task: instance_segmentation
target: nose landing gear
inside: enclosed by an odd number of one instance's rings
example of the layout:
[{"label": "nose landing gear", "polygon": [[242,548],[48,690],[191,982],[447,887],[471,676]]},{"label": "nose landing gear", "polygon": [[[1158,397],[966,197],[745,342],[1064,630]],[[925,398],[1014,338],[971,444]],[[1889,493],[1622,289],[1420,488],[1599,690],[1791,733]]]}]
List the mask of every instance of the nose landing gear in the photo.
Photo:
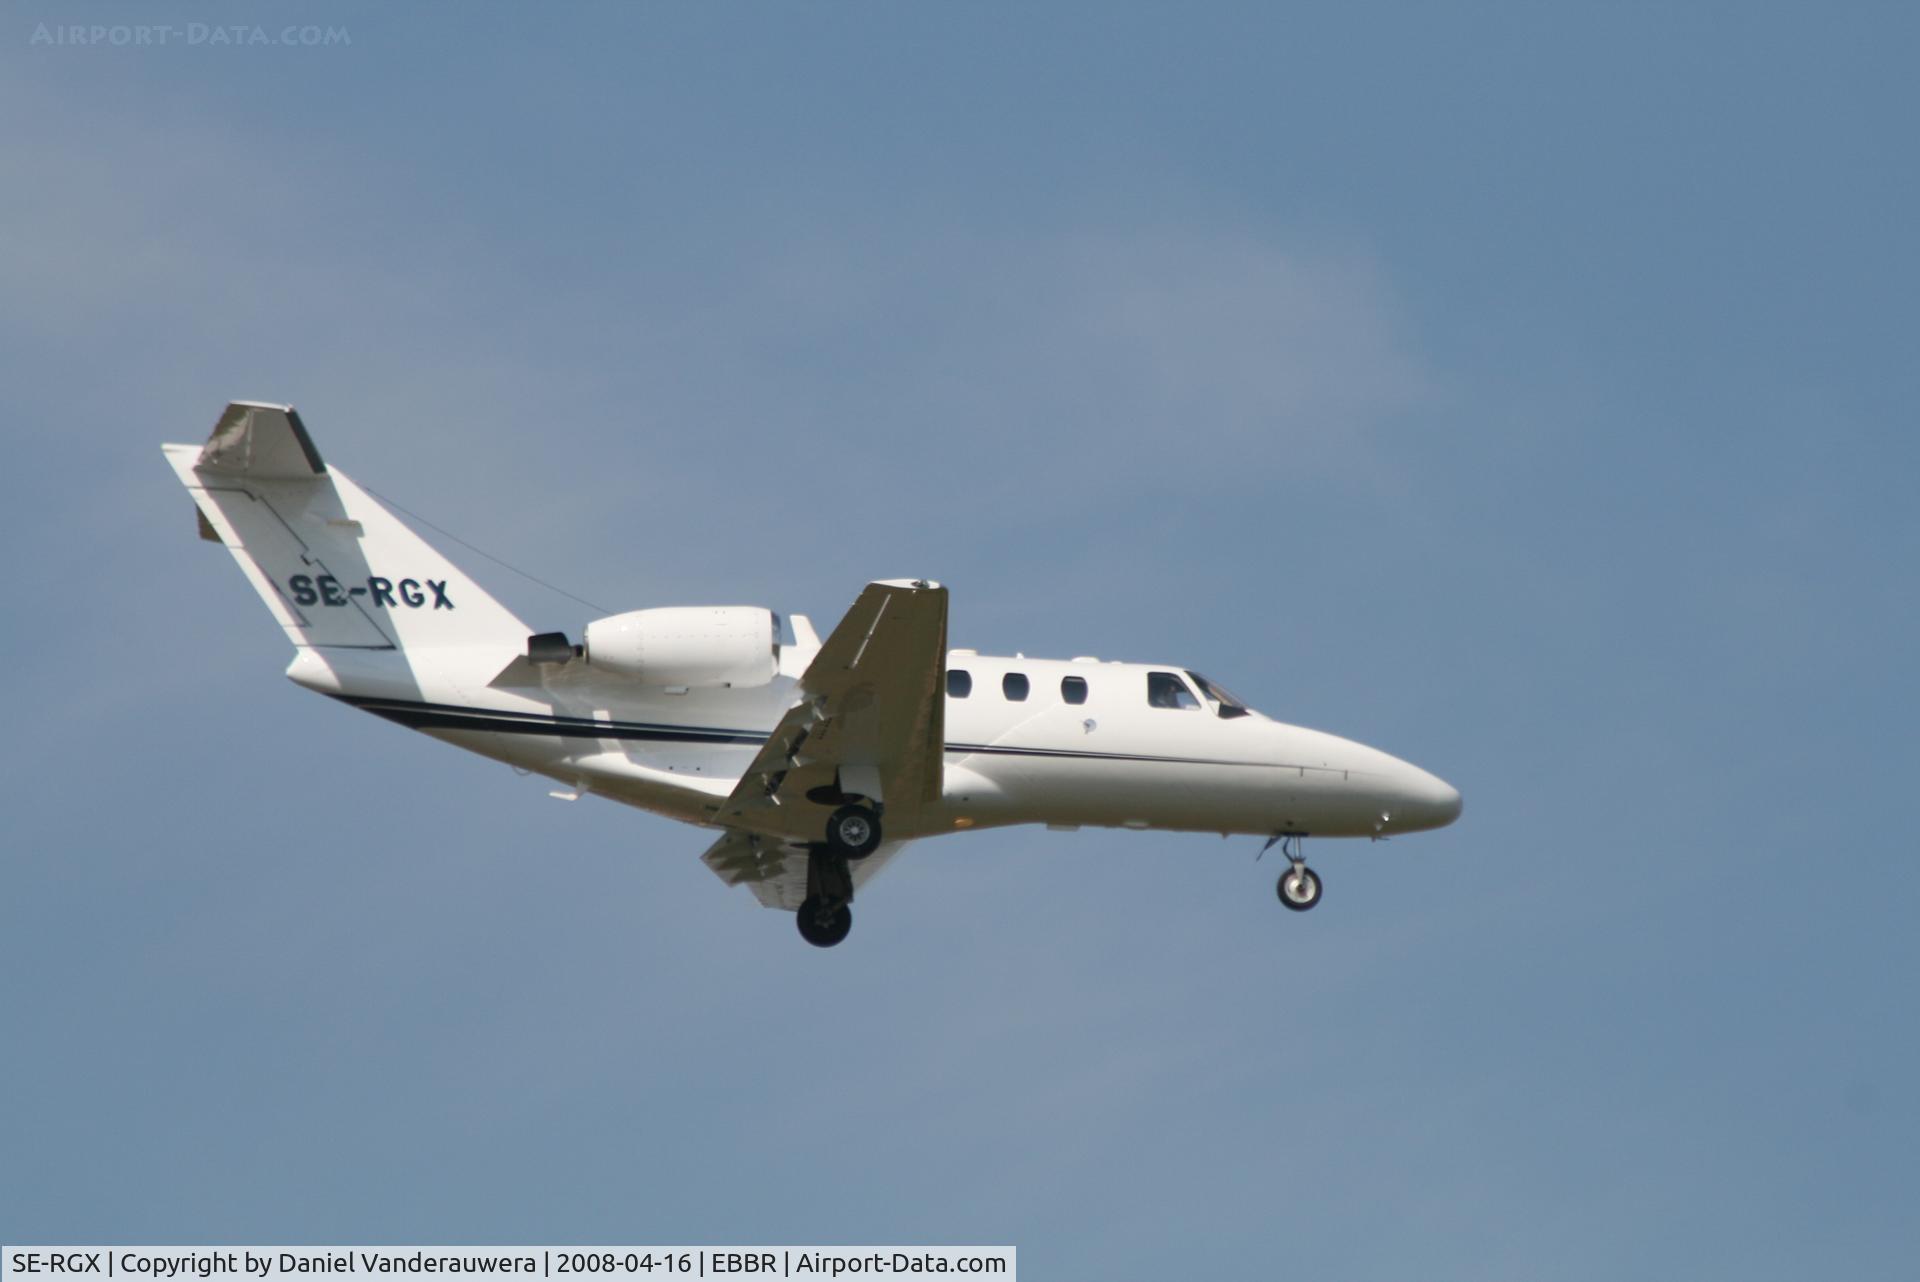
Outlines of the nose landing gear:
[{"label": "nose landing gear", "polygon": [[1317,874],[1303,863],[1298,863],[1280,876],[1276,889],[1280,902],[1293,911],[1307,911],[1318,904],[1322,895],[1322,884]]},{"label": "nose landing gear", "polygon": [[1277,895],[1281,903],[1290,910],[1302,912],[1312,909],[1321,901],[1323,887],[1319,876],[1306,865],[1302,851],[1302,834],[1282,834],[1270,839],[1262,853],[1277,842],[1289,862],[1289,868],[1280,875],[1276,888]]}]

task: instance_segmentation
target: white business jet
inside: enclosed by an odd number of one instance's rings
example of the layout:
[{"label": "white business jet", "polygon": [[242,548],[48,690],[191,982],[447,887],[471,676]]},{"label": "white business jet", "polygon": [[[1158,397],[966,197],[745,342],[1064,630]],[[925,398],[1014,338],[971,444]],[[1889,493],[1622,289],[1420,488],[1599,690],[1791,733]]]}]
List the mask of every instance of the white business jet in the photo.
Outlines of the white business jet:
[{"label": "white business jet", "polygon": [[535,633],[342,472],[325,464],[292,407],[240,402],[227,407],[204,446],[165,445],[167,457],[199,507],[201,536],[224,544],[297,649],[286,675],[301,686],[564,785],[555,796],[599,795],[718,831],[703,860],[729,885],[747,885],[763,905],[795,912],[801,937],[824,948],[847,937],[855,892],[910,840],[970,829],[1029,823],[1248,834],[1280,845],[1290,864],[1277,883],[1281,904],[1301,912],[1319,903],[1323,884],[1301,855],[1305,836],[1382,838],[1447,825],[1461,813],[1460,793],[1431,773],[1360,743],[1267,719],[1211,680],[1177,665],[995,657],[946,646],[948,590],[927,579],[870,582],[823,643],[805,616],[791,615],[791,641],[774,611],[750,606],[647,608],[591,621],[577,643],[558,632]]}]

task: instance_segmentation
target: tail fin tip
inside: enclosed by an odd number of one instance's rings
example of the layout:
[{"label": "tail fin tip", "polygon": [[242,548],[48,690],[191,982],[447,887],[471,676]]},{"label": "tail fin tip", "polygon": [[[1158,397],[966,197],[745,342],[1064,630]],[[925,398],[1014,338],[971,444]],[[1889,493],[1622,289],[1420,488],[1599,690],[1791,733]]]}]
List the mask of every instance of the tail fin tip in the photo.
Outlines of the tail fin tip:
[{"label": "tail fin tip", "polygon": [[301,480],[327,475],[327,468],[296,410],[290,405],[235,400],[226,407],[201,452],[195,469],[204,473],[247,476],[261,480]]}]

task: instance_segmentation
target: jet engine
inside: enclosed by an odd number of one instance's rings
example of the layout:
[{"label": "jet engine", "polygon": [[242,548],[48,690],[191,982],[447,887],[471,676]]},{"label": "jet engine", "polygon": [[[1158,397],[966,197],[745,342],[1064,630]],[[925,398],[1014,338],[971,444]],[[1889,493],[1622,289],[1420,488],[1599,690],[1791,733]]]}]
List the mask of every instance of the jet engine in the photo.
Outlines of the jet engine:
[{"label": "jet engine", "polygon": [[769,683],[779,671],[780,619],[772,610],[755,607],[669,607],[638,610],[596,620],[586,625],[581,656],[593,667],[635,678],[649,686],[676,688],[760,687]]}]

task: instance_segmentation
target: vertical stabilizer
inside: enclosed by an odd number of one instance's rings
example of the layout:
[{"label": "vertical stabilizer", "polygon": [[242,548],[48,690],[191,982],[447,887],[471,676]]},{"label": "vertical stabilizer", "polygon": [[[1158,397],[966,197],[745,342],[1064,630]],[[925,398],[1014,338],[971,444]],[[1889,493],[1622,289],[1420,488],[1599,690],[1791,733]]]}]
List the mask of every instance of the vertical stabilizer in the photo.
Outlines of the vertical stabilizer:
[{"label": "vertical stabilizer", "polygon": [[342,473],[325,464],[296,412],[290,407],[237,401],[225,410],[205,446],[166,445],[163,451],[198,505],[203,534],[209,530],[223,544],[296,646],[385,650],[466,646],[524,647],[527,627],[401,520]]}]

